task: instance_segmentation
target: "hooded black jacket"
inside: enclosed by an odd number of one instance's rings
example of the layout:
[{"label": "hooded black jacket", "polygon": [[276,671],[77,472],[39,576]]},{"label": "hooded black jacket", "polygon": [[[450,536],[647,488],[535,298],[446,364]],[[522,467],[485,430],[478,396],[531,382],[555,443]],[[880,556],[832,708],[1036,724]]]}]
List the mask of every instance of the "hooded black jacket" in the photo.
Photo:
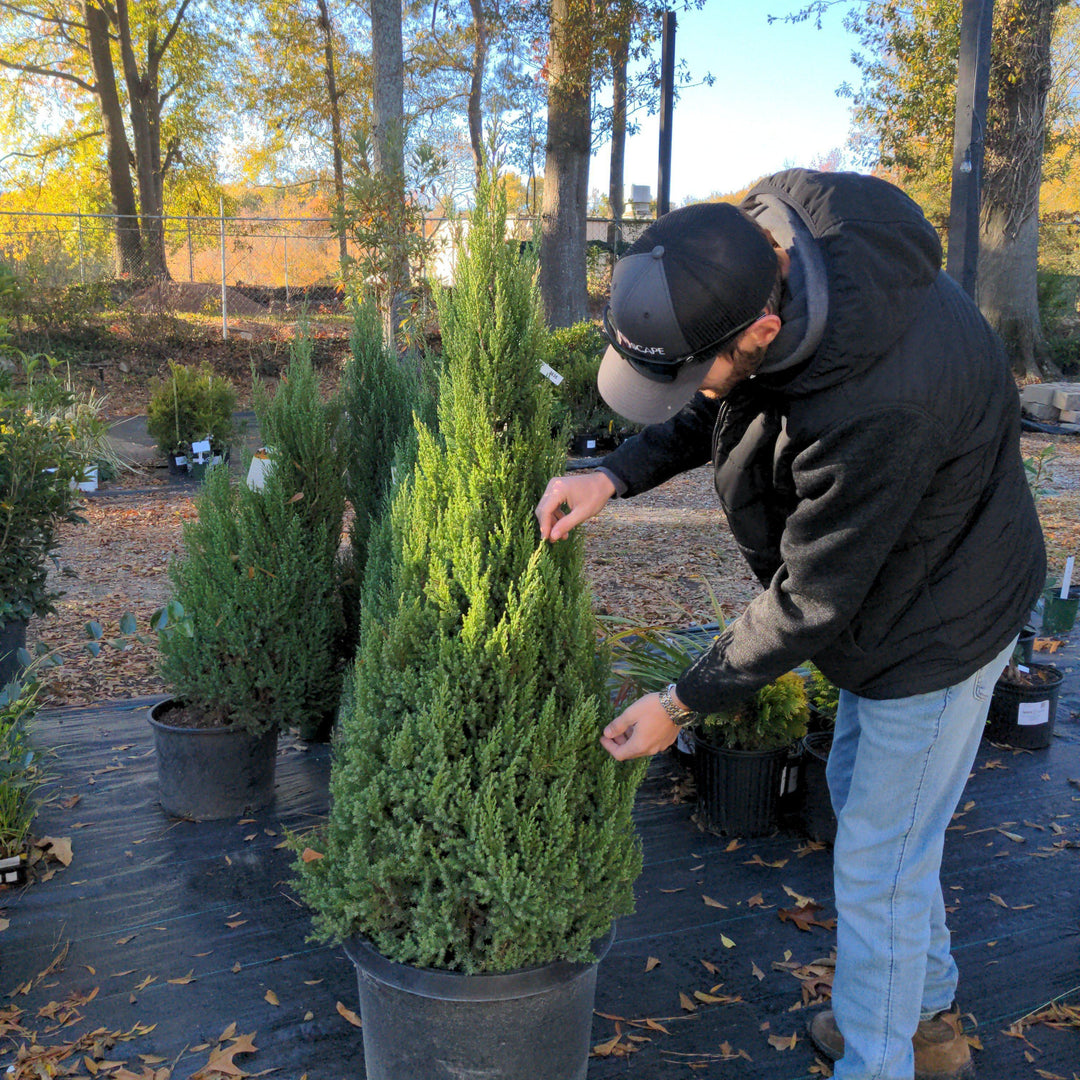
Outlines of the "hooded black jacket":
[{"label": "hooded black jacket", "polygon": [[678,698],[697,712],[723,711],[787,670],[811,659],[840,687],[876,699],[910,696],[958,684],[995,657],[1021,629],[1046,578],[1042,536],[1019,453],[1019,401],[1000,342],[966,294],[940,269],[941,249],[936,233],[914,202],[892,185],[872,177],[794,169],[757,184],[743,204],[793,255],[781,331],[757,373],[719,402],[698,394],[684,410],[664,424],[650,426],[604,459],[621,495],[630,496],[712,460],[716,487],[733,535],[765,589],[677,684]]}]

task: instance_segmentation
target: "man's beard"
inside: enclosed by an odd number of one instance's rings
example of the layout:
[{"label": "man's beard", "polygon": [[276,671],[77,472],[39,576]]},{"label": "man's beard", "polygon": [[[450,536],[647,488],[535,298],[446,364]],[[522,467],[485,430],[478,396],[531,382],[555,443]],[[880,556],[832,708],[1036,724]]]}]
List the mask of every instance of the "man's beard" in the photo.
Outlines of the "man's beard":
[{"label": "man's beard", "polygon": [[707,397],[723,398],[738,384],[754,374],[764,359],[767,346],[762,346],[755,349],[745,350],[736,346],[730,355],[731,361],[731,371],[725,380],[720,384],[702,391]]}]

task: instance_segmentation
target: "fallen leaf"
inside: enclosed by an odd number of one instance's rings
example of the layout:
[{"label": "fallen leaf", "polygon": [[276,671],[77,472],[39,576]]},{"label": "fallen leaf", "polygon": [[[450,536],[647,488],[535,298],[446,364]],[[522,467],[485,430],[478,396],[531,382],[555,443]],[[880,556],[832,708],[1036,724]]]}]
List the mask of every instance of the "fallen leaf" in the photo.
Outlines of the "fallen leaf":
[{"label": "fallen leaf", "polygon": [[681,1008],[689,1012],[693,1012],[697,1010],[697,1007],[688,995],[683,992],[679,992],[679,999]]},{"label": "fallen leaf", "polygon": [[652,956],[648,956],[645,968],[646,973],[650,972],[660,965],[661,961],[657,958]]},{"label": "fallen leaf", "polygon": [[249,920],[243,919],[239,920],[228,921],[226,924],[228,928],[232,929],[236,928],[245,924]]},{"label": "fallen leaf", "polygon": [[798,1040],[797,1033],[793,1032],[789,1037],[776,1035],[768,1035],[768,1043],[778,1051],[791,1050],[795,1048]]},{"label": "fallen leaf", "polygon": [[222,1043],[234,1038],[236,1032],[236,1023],[234,1020],[219,1036],[217,1042]]},{"label": "fallen leaf", "polygon": [[813,898],[803,896],[784,884],[783,889],[791,898],[795,900],[797,905],[802,907],[816,903]]},{"label": "fallen leaf", "polygon": [[185,976],[167,980],[168,983],[174,985],[186,985],[195,981],[192,969]]},{"label": "fallen leaf", "polygon": [[267,990],[263,998],[270,1004],[277,1007],[280,1003],[276,994],[271,990]]},{"label": "fallen leaf", "polygon": [[705,905],[716,908],[726,910],[727,906],[706,895],[702,896]]},{"label": "fallen leaf", "polygon": [[132,934],[117,940],[115,943],[117,945],[126,945],[138,935]]},{"label": "fallen leaf", "polygon": [[239,962],[235,962],[231,969],[232,973],[238,973],[242,970],[241,966]]},{"label": "fallen leaf", "polygon": [[725,935],[721,934],[720,939],[723,946],[730,949],[735,947],[735,942],[729,938]]},{"label": "fallen leaf", "polygon": [[764,860],[759,854],[755,854],[751,859],[745,861],[743,865],[756,865],[771,868],[783,868],[789,860],[787,858],[781,859],[771,862]]},{"label": "fallen leaf", "polygon": [[719,969],[715,965],[708,961],[703,959],[701,962],[702,964],[710,974],[715,975],[719,973]]},{"label": "fallen leaf", "polygon": [[737,838],[731,840],[724,849],[725,852],[733,852],[740,849],[743,845],[743,842]]},{"label": "fallen leaf", "polygon": [[752,962],[752,975],[760,981],[764,979],[765,975],[763,971],[758,966],[756,962]]},{"label": "fallen leaf", "polygon": [[71,864],[73,857],[71,841],[70,837],[56,837],[44,836],[36,842],[35,846],[46,852],[67,867]]},{"label": "fallen leaf", "polygon": [[752,908],[758,906],[766,906],[762,895],[760,892],[750,898],[747,902],[748,907]]},{"label": "fallen leaf", "polygon": [[356,1027],[362,1027],[362,1022],[359,1016],[353,1011],[349,1009],[342,1003],[339,1000],[336,1004],[336,1012],[348,1022]]},{"label": "fallen leaf", "polygon": [[1008,905],[998,894],[990,893],[989,898],[992,902],[1002,907],[1007,909]]},{"label": "fallen leaf", "polygon": [[306,847],[301,854],[301,858],[303,862],[308,863],[324,858],[324,854],[309,847]]}]

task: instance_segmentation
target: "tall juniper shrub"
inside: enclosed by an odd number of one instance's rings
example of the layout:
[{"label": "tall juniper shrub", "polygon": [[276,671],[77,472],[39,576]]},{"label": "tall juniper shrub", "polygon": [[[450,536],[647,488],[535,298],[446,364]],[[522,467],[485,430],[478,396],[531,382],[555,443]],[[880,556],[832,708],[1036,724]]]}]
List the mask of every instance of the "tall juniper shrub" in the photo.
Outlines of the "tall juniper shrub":
[{"label": "tall juniper shrub", "polygon": [[324,521],[312,521],[295,495],[286,469],[273,469],[261,491],[231,485],[226,467],[210,469],[197,502],[198,519],[184,526],[184,555],[169,566],[176,596],[190,620],[191,634],[175,632],[161,634],[162,673],[177,699],[201,709],[210,723],[241,725],[254,734],[298,723],[302,732],[317,730],[336,709],[341,667],[335,646],[341,621],[330,526]]},{"label": "tall juniper shrub", "polygon": [[560,959],[587,960],[615,915],[629,911],[641,856],[630,817],[641,765],[616,763],[598,747],[599,732],[609,716],[603,659],[598,656],[579,542],[543,543],[532,511],[549,477],[561,469],[564,455],[551,439],[550,394],[539,372],[541,326],[533,266],[505,242],[505,202],[483,181],[453,293],[439,299],[444,349],[438,436],[420,424],[416,466],[394,495],[388,528],[376,534],[387,545],[385,573],[368,576],[353,694],[343,712],[331,780],[332,806],[318,859],[299,864],[301,892],[315,909],[316,932],[327,939],[362,934],[395,962],[469,972],[498,972]]}]

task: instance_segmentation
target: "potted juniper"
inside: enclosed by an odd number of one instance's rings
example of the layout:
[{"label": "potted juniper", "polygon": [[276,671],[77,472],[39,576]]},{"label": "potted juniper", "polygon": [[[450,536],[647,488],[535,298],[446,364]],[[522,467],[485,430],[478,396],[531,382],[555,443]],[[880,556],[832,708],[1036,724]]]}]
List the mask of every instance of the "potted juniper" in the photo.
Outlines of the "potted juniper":
[{"label": "potted juniper", "polygon": [[444,352],[437,435],[420,423],[414,468],[398,481],[387,522],[373,533],[368,559],[357,660],[334,746],[329,819],[322,833],[305,837],[297,887],[313,909],[316,936],[343,942],[357,969],[367,1076],[384,1080],[430,1076],[435,1060],[446,1076],[580,1080],[586,1073],[596,967],[609,941],[614,917],[629,911],[641,858],[631,819],[632,800],[644,766],[614,762],[598,744],[610,714],[604,661],[597,650],[579,543],[543,543],[532,512],[548,478],[561,469],[565,454],[551,438],[551,392],[539,372],[542,325],[532,263],[505,240],[505,197],[485,178],[478,188],[475,212],[452,294],[439,297]]},{"label": "potted juniper", "polygon": [[227,468],[210,469],[197,502],[198,519],[184,525],[183,555],[169,564],[175,599],[153,619],[160,638],[163,676],[173,695],[151,709],[162,807],[171,815],[197,819],[221,818],[260,808],[272,801],[278,733],[293,724],[319,728],[336,707],[342,669],[336,647],[342,623],[335,558],[341,524],[340,511],[324,514],[317,480],[296,472],[292,462],[277,461],[260,490],[231,484]]}]

